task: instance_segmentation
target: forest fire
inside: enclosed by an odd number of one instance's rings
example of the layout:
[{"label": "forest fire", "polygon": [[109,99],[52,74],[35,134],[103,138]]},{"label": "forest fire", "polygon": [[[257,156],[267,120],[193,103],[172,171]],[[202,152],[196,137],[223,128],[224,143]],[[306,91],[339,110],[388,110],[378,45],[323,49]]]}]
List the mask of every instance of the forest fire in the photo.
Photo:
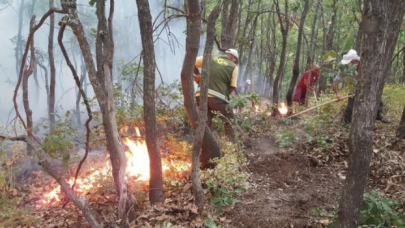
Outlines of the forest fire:
[{"label": "forest fire", "polygon": [[288,109],[286,105],[284,104],[286,103],[281,103],[281,104],[278,109],[281,115],[286,115],[288,111]]},{"label": "forest fire", "polygon": [[257,113],[262,112],[262,109],[260,105],[255,105],[254,108],[254,112]]},{"label": "forest fire", "polygon": [[[126,137],[122,142],[129,148],[125,153],[127,158],[126,179],[130,178],[133,180],[147,182],[150,178],[149,156],[145,140],[132,140]],[[78,178],[75,187],[75,191],[79,194],[83,195],[89,192],[93,189],[101,186],[100,180],[108,178],[110,175],[111,168],[109,160],[107,164],[100,169],[95,169],[93,168],[87,176]],[[190,170],[191,164],[185,161],[175,161],[167,159],[162,159],[162,167],[163,173],[167,173],[172,172],[179,173]],[[43,195],[42,204],[49,204],[53,202],[60,202],[61,200],[59,195],[61,191],[60,186],[58,186],[51,191]],[[72,186],[74,179],[73,177],[67,182]],[[136,128],[137,135],[139,136],[139,130]]]}]

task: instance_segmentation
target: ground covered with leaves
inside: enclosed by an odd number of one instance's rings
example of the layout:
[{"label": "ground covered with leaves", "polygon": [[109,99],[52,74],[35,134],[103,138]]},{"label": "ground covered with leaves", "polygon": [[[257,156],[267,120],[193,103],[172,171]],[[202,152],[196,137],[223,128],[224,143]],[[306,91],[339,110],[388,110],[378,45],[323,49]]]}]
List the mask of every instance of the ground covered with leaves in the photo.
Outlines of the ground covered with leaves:
[{"label": "ground covered with leaves", "polygon": [[[223,158],[216,161],[216,168],[203,171],[201,176],[206,195],[207,205],[201,214],[193,203],[189,170],[180,170],[174,166],[169,166],[165,172],[164,182],[165,192],[165,201],[162,205],[149,206],[147,192],[147,182],[131,177],[128,182],[135,213],[130,215],[132,227],[268,227],[272,228],[291,227],[303,227],[310,228],[333,227],[336,217],[337,205],[345,177],[348,154],[347,140],[350,128],[341,124],[339,117],[342,113],[345,102],[331,104],[296,118],[271,117],[263,102],[259,112],[250,108],[238,114],[238,123],[247,132],[250,139],[236,145],[218,136],[222,135],[219,122],[213,121],[220,129],[215,133],[220,141]],[[376,123],[370,176],[361,210],[361,224],[365,227],[373,225],[377,227],[405,227],[405,221],[405,140],[396,138],[395,133],[404,102],[396,99],[403,88],[392,87],[387,89],[384,94],[388,104],[387,116],[393,120],[390,124]],[[16,175],[18,167],[14,165],[22,157],[23,145],[3,146],[1,151],[10,150],[17,153],[4,153],[0,184],[0,227],[89,227],[80,212],[72,203],[65,200],[63,194],[57,194],[58,198],[47,198],[57,186],[54,180],[39,170]],[[93,209],[101,215],[105,228],[117,221],[116,210],[117,199],[112,182],[111,175],[98,174],[96,183],[88,190],[82,192],[90,202]],[[160,138],[162,154],[166,161],[190,163],[190,132],[182,132],[177,129],[178,134],[167,134]],[[80,175],[85,177],[104,166],[107,159],[104,151],[93,151],[86,163]],[[77,165],[77,159],[72,159],[68,169],[63,169],[68,177],[74,175]],[[312,106],[333,98],[326,97],[318,101],[311,101]]]}]

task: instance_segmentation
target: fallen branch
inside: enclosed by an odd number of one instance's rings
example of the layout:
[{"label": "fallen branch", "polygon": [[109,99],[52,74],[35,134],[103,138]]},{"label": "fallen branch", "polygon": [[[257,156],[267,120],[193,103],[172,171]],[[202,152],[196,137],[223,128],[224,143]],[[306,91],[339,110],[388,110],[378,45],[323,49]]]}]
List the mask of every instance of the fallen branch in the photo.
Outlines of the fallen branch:
[{"label": "fallen branch", "polygon": [[[290,118],[295,117],[302,114],[312,110],[320,107],[333,102],[339,101],[338,99],[334,99],[334,100],[329,101],[318,105],[313,107],[297,113],[286,118]],[[354,96],[354,94],[350,95],[348,95],[341,98],[341,100],[344,99],[348,98],[352,96]]]}]

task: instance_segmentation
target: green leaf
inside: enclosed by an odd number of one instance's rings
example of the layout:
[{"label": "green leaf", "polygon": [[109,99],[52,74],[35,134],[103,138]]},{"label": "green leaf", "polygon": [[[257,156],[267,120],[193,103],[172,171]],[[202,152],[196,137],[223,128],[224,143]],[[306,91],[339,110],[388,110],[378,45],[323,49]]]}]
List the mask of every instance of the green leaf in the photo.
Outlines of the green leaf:
[{"label": "green leaf", "polygon": [[211,198],[210,202],[216,204],[220,202],[221,202],[222,199],[219,197],[215,197]]},{"label": "green leaf", "polygon": [[244,192],[244,189],[242,188],[237,188],[236,190],[235,188],[235,193],[239,194]]},{"label": "green leaf", "polygon": [[340,53],[342,54],[342,55],[347,53],[353,46],[354,42],[354,38],[352,34],[350,33],[349,33],[343,46]]},{"label": "green leaf", "polygon": [[222,213],[223,204],[221,203],[217,204],[217,205],[216,209],[215,214],[219,214]]},{"label": "green leaf", "polygon": [[214,221],[210,218],[206,218],[204,221],[204,225],[209,228],[217,228],[217,226]]}]

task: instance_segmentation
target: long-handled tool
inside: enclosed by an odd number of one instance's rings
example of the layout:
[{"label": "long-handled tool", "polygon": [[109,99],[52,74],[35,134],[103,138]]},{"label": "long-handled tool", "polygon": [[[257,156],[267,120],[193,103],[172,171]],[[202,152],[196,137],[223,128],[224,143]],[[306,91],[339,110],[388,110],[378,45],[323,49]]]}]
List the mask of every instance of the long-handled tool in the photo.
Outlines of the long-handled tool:
[{"label": "long-handled tool", "polygon": [[[334,100],[329,101],[318,105],[302,111],[295,114],[287,117],[288,118],[296,117],[297,116],[312,110],[320,107],[330,103],[338,101],[338,99],[334,99]],[[348,95],[341,98],[341,99],[345,99],[349,97],[354,96],[354,94],[350,95]]]}]

